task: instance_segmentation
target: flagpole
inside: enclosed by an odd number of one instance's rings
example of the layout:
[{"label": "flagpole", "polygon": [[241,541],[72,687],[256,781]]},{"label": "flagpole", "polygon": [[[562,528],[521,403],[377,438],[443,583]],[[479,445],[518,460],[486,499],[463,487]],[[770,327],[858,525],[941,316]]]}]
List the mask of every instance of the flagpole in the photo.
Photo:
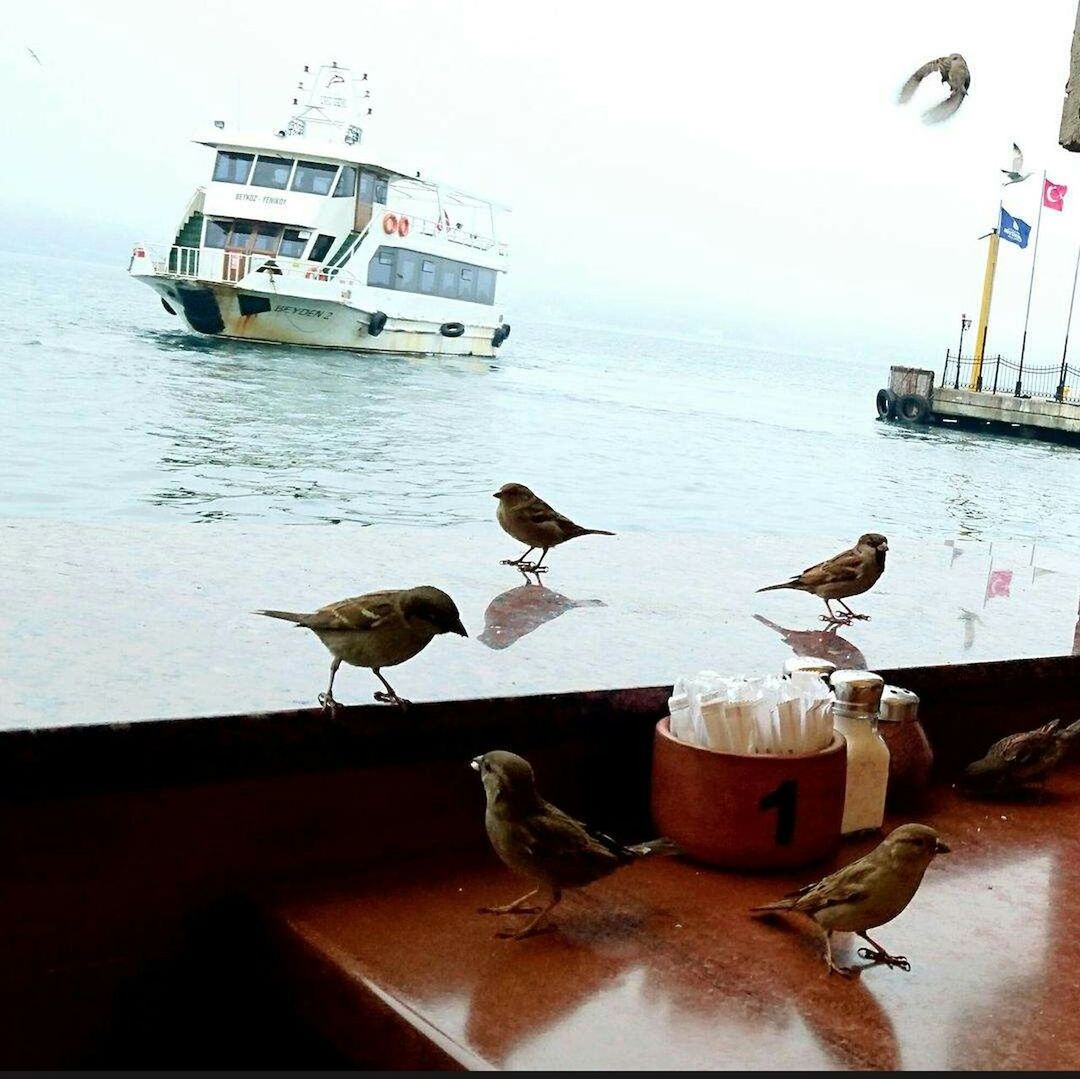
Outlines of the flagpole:
[{"label": "flagpole", "polygon": [[1077,261],[1074,273],[1074,279],[1069,309],[1059,382],[1056,395],[1057,400],[1062,400],[1064,396],[1064,387],[1066,375],[1066,361],[1068,342],[1075,299],[1077,280],[1080,275],[1080,249],[1078,249]]},{"label": "flagpole", "polygon": [[[999,212],[996,226],[990,233],[983,287],[972,372],[969,388],[974,391],[981,389],[981,373],[986,340],[998,251],[1002,206],[999,201]],[[960,360],[958,356],[958,373]]]},{"label": "flagpole", "polygon": [[1032,298],[1042,211],[1045,199],[1046,181],[1046,171],[1043,169],[1038,211],[1033,248],[1032,262],[1027,303],[1018,374],[1014,395],[1020,397],[1022,388],[1022,375],[1030,310]]}]

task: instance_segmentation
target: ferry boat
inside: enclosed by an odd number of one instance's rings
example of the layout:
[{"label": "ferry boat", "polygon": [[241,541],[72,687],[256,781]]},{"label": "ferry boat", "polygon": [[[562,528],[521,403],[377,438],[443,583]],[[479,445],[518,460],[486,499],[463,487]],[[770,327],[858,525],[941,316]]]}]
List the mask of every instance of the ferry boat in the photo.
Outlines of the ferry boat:
[{"label": "ferry boat", "polygon": [[216,151],[210,180],[191,197],[170,244],[135,244],[128,273],[156,290],[165,309],[198,333],[222,337],[369,352],[492,356],[510,334],[498,297],[510,258],[502,233],[508,208],[388,164],[368,146],[372,111],[368,76],[333,63],[304,69],[286,127],[262,134],[233,131],[221,120],[193,140]]}]

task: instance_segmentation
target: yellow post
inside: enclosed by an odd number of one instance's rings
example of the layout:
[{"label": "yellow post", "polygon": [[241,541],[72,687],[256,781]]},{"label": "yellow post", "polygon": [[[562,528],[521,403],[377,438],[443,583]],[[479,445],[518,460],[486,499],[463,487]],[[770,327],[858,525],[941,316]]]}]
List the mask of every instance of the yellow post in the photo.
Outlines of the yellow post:
[{"label": "yellow post", "polygon": [[994,229],[990,235],[977,333],[973,367],[969,389],[974,390],[979,388],[984,353],[997,259],[999,239],[998,230]]}]

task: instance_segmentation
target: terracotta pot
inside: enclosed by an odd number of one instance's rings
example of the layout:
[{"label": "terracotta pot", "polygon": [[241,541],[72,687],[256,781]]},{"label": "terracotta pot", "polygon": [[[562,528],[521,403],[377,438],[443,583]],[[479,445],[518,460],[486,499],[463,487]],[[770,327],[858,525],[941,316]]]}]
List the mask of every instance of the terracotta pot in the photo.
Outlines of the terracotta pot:
[{"label": "terracotta pot", "polygon": [[844,804],[847,760],[844,740],[838,733],[828,749],[809,755],[744,755],[723,752],[681,742],[671,735],[668,716],[657,724],[654,739],[651,798],[654,821],[659,833],[671,838],[686,854],[704,862],[731,869],[780,869],[800,866],[831,856],[839,847]]}]

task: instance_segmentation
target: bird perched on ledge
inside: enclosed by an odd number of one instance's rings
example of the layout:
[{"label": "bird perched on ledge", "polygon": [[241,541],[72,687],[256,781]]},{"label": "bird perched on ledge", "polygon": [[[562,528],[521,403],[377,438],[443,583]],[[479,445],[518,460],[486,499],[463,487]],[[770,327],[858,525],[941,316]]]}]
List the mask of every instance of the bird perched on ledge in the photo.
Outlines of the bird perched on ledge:
[{"label": "bird perched on ledge", "polygon": [[1080,719],[1060,730],[1060,720],[1056,719],[1037,729],[1008,736],[994,743],[981,759],[968,765],[958,785],[963,791],[974,794],[1009,795],[1021,792],[1028,786],[1041,783],[1063,759],[1072,744],[1080,744]]},{"label": "bird perched on ledge", "polygon": [[296,625],[313,631],[333,656],[328,688],[318,699],[324,710],[332,713],[338,708],[332,693],[334,678],[342,661],[372,670],[386,690],[373,694],[376,700],[405,708],[409,702],[399,697],[380,672],[381,668],[400,664],[422,651],[435,636],[446,633],[468,636],[454,601],[440,589],[427,585],[407,589],[373,592],[329,604],[310,614],[273,610],[261,610],[254,613],[292,622]]},{"label": "bird perched on ledge", "polygon": [[[513,565],[534,573],[545,572],[542,563],[549,549],[574,538],[587,535],[615,535],[609,531],[582,527],[556,511],[523,484],[506,483],[494,495],[499,501],[496,517],[504,530],[518,541],[530,545],[523,555],[514,560],[503,560],[502,564]],[[542,548],[540,559],[535,563],[526,562],[528,555],[536,548]]]},{"label": "bird perched on ledge", "polygon": [[[495,750],[472,759],[470,767],[479,772],[486,794],[485,827],[495,852],[511,870],[536,882],[535,888],[506,906],[481,908],[480,913],[536,915],[517,932],[499,932],[501,938],[521,939],[545,931],[538,926],[560,900],[564,888],[580,888],[608,875],[625,864],[648,855],[677,853],[670,840],[660,839],[627,848],[603,833],[593,832],[542,798],[536,790],[533,769],[526,760],[508,751]],[[527,901],[544,890],[547,904],[542,907],[525,906]]]},{"label": "bird perched on ledge", "polygon": [[[870,616],[855,614],[843,599],[864,593],[874,586],[884,571],[888,544],[885,536],[875,533],[867,533],[860,537],[854,547],[828,560],[808,568],[789,581],[758,589],[758,592],[781,589],[801,590],[812,593],[825,601],[829,614],[821,619],[832,624],[850,624],[853,619],[867,620]],[[847,614],[836,615],[831,606],[831,600],[837,600]]]},{"label": "bird perched on ledge", "polygon": [[922,119],[927,123],[937,123],[951,116],[958,110],[969,90],[970,84],[970,72],[967,64],[961,54],[950,54],[925,63],[908,78],[899,92],[898,101],[901,105],[910,100],[923,79],[935,71],[940,73],[942,83],[949,86],[951,93],[941,102],[924,113]]},{"label": "bird perched on ledge", "polygon": [[919,824],[906,824],[895,829],[872,851],[816,883],[808,885],[773,903],[751,909],[751,913],[796,912],[808,915],[825,931],[826,959],[829,971],[849,976],[855,969],[837,967],[831,953],[831,933],[836,932],[853,932],[869,943],[872,949],[861,948],[858,955],[873,962],[910,970],[906,957],[891,955],[868,935],[868,930],[891,921],[906,908],[920,885],[927,867],[936,855],[950,850],[933,828]]}]

